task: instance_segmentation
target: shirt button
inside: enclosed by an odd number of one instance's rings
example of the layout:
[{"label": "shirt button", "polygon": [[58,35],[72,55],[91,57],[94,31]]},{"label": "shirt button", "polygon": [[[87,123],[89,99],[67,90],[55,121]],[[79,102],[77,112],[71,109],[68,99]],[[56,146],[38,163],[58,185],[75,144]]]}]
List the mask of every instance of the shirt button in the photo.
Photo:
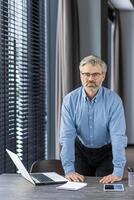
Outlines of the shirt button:
[{"label": "shirt button", "polygon": [[92,126],[89,127],[92,128]]}]

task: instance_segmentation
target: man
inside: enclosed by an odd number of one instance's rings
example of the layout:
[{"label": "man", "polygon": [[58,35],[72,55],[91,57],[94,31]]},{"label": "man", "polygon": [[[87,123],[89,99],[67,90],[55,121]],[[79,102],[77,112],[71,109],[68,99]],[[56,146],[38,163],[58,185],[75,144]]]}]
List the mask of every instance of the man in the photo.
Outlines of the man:
[{"label": "man", "polygon": [[125,154],[125,148],[127,144],[127,138],[125,134],[126,129],[124,111],[121,99],[116,93],[102,86],[104,80],[106,75],[107,67],[105,63],[97,56],[92,55],[84,58],[80,63],[79,70],[80,68],[80,75],[82,86],[74,90],[64,97],[62,108],[61,121],[61,125],[60,142],[62,147],[61,154],[61,159],[62,163],[65,173],[67,179],[71,181],[84,181],[84,176],[95,176],[102,177],[100,180],[101,183],[112,183],[116,181],[120,181],[122,179],[125,165],[126,161]]}]

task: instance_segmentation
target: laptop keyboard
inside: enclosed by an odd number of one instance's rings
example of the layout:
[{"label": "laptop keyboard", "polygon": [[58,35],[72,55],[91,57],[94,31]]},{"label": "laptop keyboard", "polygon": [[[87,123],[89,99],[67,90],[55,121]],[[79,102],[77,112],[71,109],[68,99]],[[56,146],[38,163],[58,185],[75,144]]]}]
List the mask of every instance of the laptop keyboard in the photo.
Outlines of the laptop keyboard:
[{"label": "laptop keyboard", "polygon": [[46,176],[42,174],[36,174],[32,173],[31,176],[36,179],[40,182],[53,182],[53,180]]}]

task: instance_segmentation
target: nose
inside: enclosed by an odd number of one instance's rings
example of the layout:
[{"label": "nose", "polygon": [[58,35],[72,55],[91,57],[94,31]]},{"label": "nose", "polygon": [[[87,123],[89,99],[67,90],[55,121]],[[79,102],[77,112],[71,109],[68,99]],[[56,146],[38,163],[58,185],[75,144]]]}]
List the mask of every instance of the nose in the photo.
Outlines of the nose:
[{"label": "nose", "polygon": [[90,80],[94,80],[93,76],[92,75],[91,73],[90,76],[87,78],[90,82]]}]

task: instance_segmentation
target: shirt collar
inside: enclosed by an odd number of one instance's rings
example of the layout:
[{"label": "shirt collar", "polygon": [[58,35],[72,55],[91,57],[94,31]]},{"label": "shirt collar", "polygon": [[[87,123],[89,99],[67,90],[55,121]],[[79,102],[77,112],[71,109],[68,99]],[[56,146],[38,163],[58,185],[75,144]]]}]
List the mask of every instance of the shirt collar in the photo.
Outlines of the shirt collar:
[{"label": "shirt collar", "polygon": [[[93,97],[92,101],[97,102],[99,99],[102,93],[102,86],[101,86],[98,91],[94,98]],[[87,99],[88,101],[89,99],[84,89],[84,86],[82,89],[82,95],[86,103]]]}]

